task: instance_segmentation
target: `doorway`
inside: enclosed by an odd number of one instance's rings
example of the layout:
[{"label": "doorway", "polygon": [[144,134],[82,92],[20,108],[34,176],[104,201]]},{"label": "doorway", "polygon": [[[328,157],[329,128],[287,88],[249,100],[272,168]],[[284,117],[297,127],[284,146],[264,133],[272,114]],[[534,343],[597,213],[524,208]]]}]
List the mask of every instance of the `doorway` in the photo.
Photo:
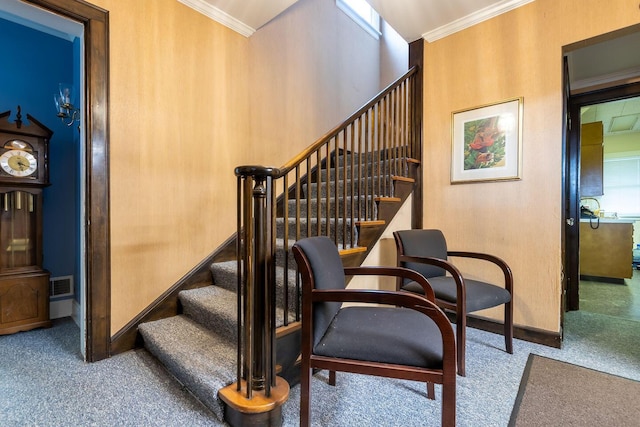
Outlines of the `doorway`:
[{"label": "doorway", "polygon": [[[598,97],[607,101],[581,106],[580,122],[581,126],[602,126],[603,138],[603,155],[600,160],[601,190],[580,199],[580,205],[596,213],[598,218],[580,219],[579,274],[578,289],[571,289],[577,296],[577,309],[591,313],[604,315],[627,320],[640,321],[640,273],[633,264],[633,249],[639,244],[640,220],[640,110],[640,88],[636,85],[628,85],[622,88],[612,88],[601,92]],[[637,96],[630,97],[635,91]],[[582,197],[587,193],[582,190]]]},{"label": "doorway", "polygon": [[[109,203],[108,132],[109,119],[108,112],[108,12],[81,0],[22,0],[28,4],[79,23],[84,26],[84,45],[83,56],[85,75],[84,100],[79,107],[84,111],[85,120],[83,128],[85,174],[84,179],[85,184],[83,193],[85,218],[84,231],[84,265],[86,282],[84,291],[85,297],[85,345],[83,351],[86,361],[93,362],[109,357],[110,353],[110,264]],[[0,4],[0,8],[9,7]]]},{"label": "doorway", "polygon": [[[580,310],[580,262],[579,258],[580,244],[580,126],[582,122],[581,111],[585,108],[593,106],[602,106],[609,102],[628,99],[640,96],[640,59],[633,55],[623,55],[623,52],[636,51],[640,43],[640,25],[632,27],[564,47],[565,58],[573,56],[573,68],[565,67],[565,82],[576,81],[575,75],[582,77],[584,81],[574,87],[567,83],[565,94],[565,105],[567,114],[566,127],[563,184],[564,223],[563,232],[564,291],[565,311]],[[615,66],[616,60],[609,56],[614,54],[623,59],[618,62],[618,70],[606,72],[605,66]],[[588,59],[594,66],[585,71],[593,73],[588,78],[584,78],[584,71],[579,67],[588,67],[588,63],[580,62]],[[605,126],[612,126],[608,122]]]},{"label": "doorway", "polygon": [[[573,225],[566,224],[572,230],[566,234],[566,252],[565,256],[567,268],[566,311],[576,310],[580,309],[580,296],[579,292],[580,274],[579,257],[575,256],[580,250],[580,235],[579,231],[580,217],[579,207],[580,203],[579,170],[579,160],[575,160],[567,162],[573,167],[567,173],[568,180],[576,184],[570,187],[575,189],[565,200],[574,202],[575,206],[567,206],[567,219],[574,218]],[[578,159],[580,150],[580,138],[581,110],[586,107],[605,104],[606,103],[640,96],[640,82],[639,82],[572,96],[569,99],[569,113],[572,126],[568,133],[568,151]]]}]

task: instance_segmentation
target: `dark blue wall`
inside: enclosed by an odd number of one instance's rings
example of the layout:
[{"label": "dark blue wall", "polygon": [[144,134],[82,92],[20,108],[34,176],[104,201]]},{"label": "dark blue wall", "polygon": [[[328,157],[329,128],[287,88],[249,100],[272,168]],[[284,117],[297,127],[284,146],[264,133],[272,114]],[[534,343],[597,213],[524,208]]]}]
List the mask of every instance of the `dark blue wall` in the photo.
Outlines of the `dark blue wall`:
[{"label": "dark blue wall", "polygon": [[[79,226],[80,220],[79,203],[79,133],[77,124],[68,128],[57,118],[53,98],[60,82],[73,83],[78,92],[79,68],[79,50],[79,42],[73,43],[0,18],[0,45],[2,49],[0,64],[0,112],[12,111],[11,120],[15,120],[16,105],[21,105],[23,121],[28,113],[54,132],[50,144],[50,186],[44,190],[43,225],[44,267],[51,272],[52,277],[73,275],[77,300],[79,293]],[[75,104],[79,104],[77,94]]]}]

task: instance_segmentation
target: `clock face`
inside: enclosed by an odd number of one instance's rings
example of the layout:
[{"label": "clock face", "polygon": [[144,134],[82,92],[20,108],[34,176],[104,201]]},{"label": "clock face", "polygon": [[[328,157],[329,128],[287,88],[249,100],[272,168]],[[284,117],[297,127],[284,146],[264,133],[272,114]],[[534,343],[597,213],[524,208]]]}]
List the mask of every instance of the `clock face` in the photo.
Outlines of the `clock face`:
[{"label": "clock face", "polygon": [[3,153],[0,157],[0,166],[6,173],[16,177],[26,177],[32,175],[37,169],[37,160],[31,153],[21,150],[10,150]]}]

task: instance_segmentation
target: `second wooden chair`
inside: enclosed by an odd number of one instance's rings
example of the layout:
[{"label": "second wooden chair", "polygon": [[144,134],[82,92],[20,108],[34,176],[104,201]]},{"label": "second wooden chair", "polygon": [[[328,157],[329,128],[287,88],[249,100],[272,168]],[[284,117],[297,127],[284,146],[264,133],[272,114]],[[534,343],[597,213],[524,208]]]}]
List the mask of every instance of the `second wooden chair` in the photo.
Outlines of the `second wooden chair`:
[{"label": "second wooden chair", "polygon": [[[464,251],[449,251],[444,236],[440,230],[430,229],[412,229],[393,232],[397,248],[397,265],[417,271],[426,277],[434,290],[437,305],[456,314],[456,322],[458,373],[462,376],[466,375],[465,364],[466,326],[468,313],[502,305],[504,305],[504,333],[506,352],[513,354],[513,276],[510,268],[503,260],[495,256],[483,253]],[[504,275],[504,283],[500,286],[482,281],[465,278],[454,264],[449,261],[449,257],[465,257],[487,261],[499,267]],[[404,279],[398,282],[398,289],[422,293],[422,287],[412,281]]]}]

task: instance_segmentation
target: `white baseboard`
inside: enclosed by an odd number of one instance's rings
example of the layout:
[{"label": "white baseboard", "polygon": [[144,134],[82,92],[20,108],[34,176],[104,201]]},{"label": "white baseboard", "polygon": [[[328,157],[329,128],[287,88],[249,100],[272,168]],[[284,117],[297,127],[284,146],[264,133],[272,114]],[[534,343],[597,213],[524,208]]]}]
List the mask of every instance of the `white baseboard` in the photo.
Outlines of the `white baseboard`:
[{"label": "white baseboard", "polygon": [[50,301],[50,319],[55,319],[72,316],[74,299],[66,299],[64,300],[54,301]]},{"label": "white baseboard", "polygon": [[80,320],[81,322],[80,315],[80,305],[77,301],[73,300],[72,301],[72,313],[71,315],[75,323],[80,327]]}]

